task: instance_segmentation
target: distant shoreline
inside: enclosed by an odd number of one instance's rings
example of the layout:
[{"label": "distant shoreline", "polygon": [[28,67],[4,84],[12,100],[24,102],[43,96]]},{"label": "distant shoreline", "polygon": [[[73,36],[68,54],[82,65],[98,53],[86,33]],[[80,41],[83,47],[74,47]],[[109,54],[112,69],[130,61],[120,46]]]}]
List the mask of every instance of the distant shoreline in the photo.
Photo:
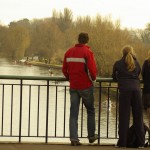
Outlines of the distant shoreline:
[{"label": "distant shoreline", "polygon": [[47,64],[43,62],[31,61],[25,61],[27,62],[23,62],[27,65],[32,65],[37,66],[50,68],[61,69],[62,67],[62,65],[48,64],[47,62]]}]

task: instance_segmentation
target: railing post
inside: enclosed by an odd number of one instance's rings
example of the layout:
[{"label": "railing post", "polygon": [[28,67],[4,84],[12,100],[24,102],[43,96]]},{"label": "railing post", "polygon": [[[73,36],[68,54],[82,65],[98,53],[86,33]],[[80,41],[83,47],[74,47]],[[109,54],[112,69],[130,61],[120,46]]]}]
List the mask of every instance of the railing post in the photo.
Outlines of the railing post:
[{"label": "railing post", "polygon": [[118,130],[118,99],[119,93],[118,95],[119,91],[117,87],[117,93],[116,98],[117,96],[116,103],[116,133],[115,134],[117,140]]},{"label": "railing post", "polygon": [[12,130],[13,118],[13,85],[12,85],[11,98],[11,121],[10,132],[11,137],[12,135]]},{"label": "railing post", "polygon": [[46,132],[45,143],[48,143],[48,120],[49,116],[48,118],[49,114],[48,116],[49,112],[49,80],[47,80],[47,99],[46,112]]},{"label": "railing post", "polygon": [[98,104],[99,107],[98,112],[99,110],[98,115],[98,133],[99,139],[98,140],[98,144],[100,144],[100,126],[101,122],[100,124],[101,118],[101,82],[99,82],[99,106]]},{"label": "railing post", "polygon": [[22,82],[23,82],[21,78],[20,83],[20,115],[19,128],[19,144],[21,141],[21,135],[22,121]]},{"label": "railing post", "polygon": [[3,88],[2,93],[2,119],[1,122],[2,120],[1,127],[1,134],[3,137],[3,133],[4,121],[4,85],[3,83],[3,87],[2,90]]},{"label": "railing post", "polygon": [[65,138],[65,134],[66,122],[65,124],[66,118],[66,87],[65,85],[64,96],[64,128],[63,135]]}]

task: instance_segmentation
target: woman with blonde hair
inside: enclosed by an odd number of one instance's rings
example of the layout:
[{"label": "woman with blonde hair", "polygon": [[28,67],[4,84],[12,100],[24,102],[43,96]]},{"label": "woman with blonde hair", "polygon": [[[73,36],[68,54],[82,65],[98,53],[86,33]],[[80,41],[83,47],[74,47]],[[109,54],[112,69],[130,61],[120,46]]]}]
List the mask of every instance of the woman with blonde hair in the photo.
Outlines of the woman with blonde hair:
[{"label": "woman with blonde hair", "polygon": [[133,52],[133,47],[129,45],[125,45],[122,50],[123,56],[120,60],[116,61],[113,67],[113,72],[112,74],[113,80],[118,82],[119,96],[119,129],[118,131],[119,135],[119,139],[117,145],[119,147],[128,147],[127,142],[127,134],[129,129],[130,121],[130,107],[132,107],[133,123],[134,128],[137,139],[138,144],[137,147],[142,148],[144,147],[145,140],[145,136],[143,122],[142,100],[141,93],[139,75],[141,71],[140,65],[139,64]]},{"label": "woman with blonde hair", "polygon": [[148,118],[149,124],[149,129],[150,127],[150,51],[148,51],[148,58],[146,59],[145,60],[142,67],[142,76],[144,85],[143,90],[143,101],[144,109],[146,110]]}]

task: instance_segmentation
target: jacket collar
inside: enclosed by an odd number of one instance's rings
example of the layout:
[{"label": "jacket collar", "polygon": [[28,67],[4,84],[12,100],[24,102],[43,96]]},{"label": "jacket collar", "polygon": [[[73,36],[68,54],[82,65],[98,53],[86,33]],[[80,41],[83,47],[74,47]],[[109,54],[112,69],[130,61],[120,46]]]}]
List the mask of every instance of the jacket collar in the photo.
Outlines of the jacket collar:
[{"label": "jacket collar", "polygon": [[75,47],[84,47],[84,46],[88,48],[91,48],[85,44],[76,44]]}]

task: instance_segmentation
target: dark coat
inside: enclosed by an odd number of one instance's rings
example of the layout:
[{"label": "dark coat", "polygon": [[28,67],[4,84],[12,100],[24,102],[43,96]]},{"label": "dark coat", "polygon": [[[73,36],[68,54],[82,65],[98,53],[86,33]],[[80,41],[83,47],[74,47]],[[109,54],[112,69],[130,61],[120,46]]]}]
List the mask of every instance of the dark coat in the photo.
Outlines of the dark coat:
[{"label": "dark coat", "polygon": [[145,60],[142,67],[142,79],[143,77],[144,87],[143,92],[145,93],[149,93],[150,95],[150,63],[148,63],[148,60]]},{"label": "dark coat", "polygon": [[125,58],[123,57],[118,61],[116,61],[113,67],[113,71],[112,76],[113,80],[118,82],[118,86],[119,90],[140,90],[140,82],[139,77],[141,70],[141,68],[137,60],[136,59],[135,57],[134,59],[136,67],[133,71],[129,71],[127,70],[127,66],[125,62]]}]

